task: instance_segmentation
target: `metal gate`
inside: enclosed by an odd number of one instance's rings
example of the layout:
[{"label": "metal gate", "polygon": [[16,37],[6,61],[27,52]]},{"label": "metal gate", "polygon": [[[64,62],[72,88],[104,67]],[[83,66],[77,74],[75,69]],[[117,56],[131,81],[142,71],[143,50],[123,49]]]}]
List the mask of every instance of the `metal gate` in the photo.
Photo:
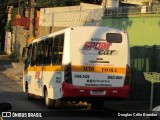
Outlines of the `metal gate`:
[{"label": "metal gate", "polygon": [[[143,73],[146,72],[156,72],[160,73],[160,46],[134,46],[136,47],[131,47],[131,65],[132,71],[131,88],[131,97],[129,97],[133,100],[142,100],[149,101],[150,99],[150,84],[149,82],[145,80]],[[159,83],[156,83],[154,89],[154,102],[156,103],[160,102],[160,97],[159,95],[160,87]]]}]

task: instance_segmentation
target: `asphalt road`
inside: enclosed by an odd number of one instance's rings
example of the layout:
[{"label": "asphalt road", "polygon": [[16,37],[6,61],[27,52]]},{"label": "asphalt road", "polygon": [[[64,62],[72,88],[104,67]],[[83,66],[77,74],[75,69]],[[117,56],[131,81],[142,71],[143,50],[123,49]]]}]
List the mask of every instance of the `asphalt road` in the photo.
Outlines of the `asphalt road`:
[{"label": "asphalt road", "polygon": [[[7,102],[11,103],[13,108],[12,108],[11,112],[18,113],[26,113],[30,112],[32,113],[37,112],[41,113],[42,117],[43,118],[24,118],[12,116],[10,119],[10,117],[6,118],[2,118],[5,120],[17,120],[26,119],[24,120],[31,119],[35,119],[42,120],[40,119],[49,120],[54,118],[64,120],[68,119],[72,119],[81,120],[81,119],[86,120],[90,119],[95,120],[105,120],[111,118],[113,118],[113,116],[108,117],[108,116],[105,115],[108,114],[109,116],[109,112],[105,110],[89,110],[81,106],[80,107],[67,105],[62,107],[63,106],[60,106],[56,109],[54,109],[50,110],[46,108],[44,104],[43,99],[38,98],[34,99],[36,100],[28,101],[27,96],[27,94],[22,92],[22,87],[17,84],[16,81],[11,80],[7,78],[2,74],[0,72],[0,102]],[[67,102],[66,104],[68,104]]]},{"label": "asphalt road", "polygon": [[[80,106],[74,106],[68,103],[63,103],[63,105],[55,109],[47,109],[45,105],[44,104],[43,99],[39,98],[34,99],[36,100],[28,101],[26,93],[22,92],[22,86],[20,86],[19,81],[13,80],[9,78],[7,78],[3,73],[2,75],[1,71],[5,70],[5,69],[0,62],[0,102],[8,102],[12,104],[12,110],[6,112],[11,112],[11,116],[13,117],[4,117],[3,120],[55,120],[103,120],[140,120],[138,119],[142,120],[142,119],[146,120],[149,118],[143,117],[119,117],[118,114],[119,113],[121,114],[123,110],[119,107],[114,106],[113,108],[105,106],[105,108],[100,110],[96,110],[90,109],[86,107]],[[39,117],[35,118],[29,117],[30,113],[38,113],[37,115],[43,117]],[[23,117],[23,118],[21,117],[22,115]]]}]

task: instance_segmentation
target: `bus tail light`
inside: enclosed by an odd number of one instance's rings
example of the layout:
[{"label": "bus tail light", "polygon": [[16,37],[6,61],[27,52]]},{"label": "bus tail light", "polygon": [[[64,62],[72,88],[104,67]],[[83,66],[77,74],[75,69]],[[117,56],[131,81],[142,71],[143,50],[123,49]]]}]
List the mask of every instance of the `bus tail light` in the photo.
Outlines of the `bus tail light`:
[{"label": "bus tail light", "polygon": [[71,63],[67,64],[69,65],[65,65],[64,70],[64,78],[65,82],[70,83],[72,83],[72,76]]},{"label": "bus tail light", "polygon": [[126,65],[126,74],[125,78],[124,85],[128,85],[130,82],[131,74],[131,70],[129,66],[130,65]]}]

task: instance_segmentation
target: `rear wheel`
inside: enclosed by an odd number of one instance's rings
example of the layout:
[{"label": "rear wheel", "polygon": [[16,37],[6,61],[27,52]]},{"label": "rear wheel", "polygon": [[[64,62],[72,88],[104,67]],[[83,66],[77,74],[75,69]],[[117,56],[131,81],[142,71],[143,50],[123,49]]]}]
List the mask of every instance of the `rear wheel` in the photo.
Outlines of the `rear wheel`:
[{"label": "rear wheel", "polygon": [[25,89],[27,93],[27,96],[28,100],[32,100],[34,97],[34,95],[30,93],[29,92],[29,87],[27,82],[26,84],[26,88]]},{"label": "rear wheel", "polygon": [[46,108],[52,109],[50,108],[55,108],[55,100],[49,98],[48,95],[48,91],[46,89],[44,93],[45,105],[48,107]]}]

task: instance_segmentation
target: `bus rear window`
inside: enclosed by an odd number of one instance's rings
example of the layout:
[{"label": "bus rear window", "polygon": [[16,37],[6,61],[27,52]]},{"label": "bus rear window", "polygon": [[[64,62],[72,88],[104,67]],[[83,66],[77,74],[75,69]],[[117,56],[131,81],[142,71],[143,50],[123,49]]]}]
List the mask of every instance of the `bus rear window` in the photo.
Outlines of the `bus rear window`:
[{"label": "bus rear window", "polygon": [[112,43],[121,43],[122,41],[122,35],[117,33],[108,33],[107,32],[106,37],[107,42]]}]

